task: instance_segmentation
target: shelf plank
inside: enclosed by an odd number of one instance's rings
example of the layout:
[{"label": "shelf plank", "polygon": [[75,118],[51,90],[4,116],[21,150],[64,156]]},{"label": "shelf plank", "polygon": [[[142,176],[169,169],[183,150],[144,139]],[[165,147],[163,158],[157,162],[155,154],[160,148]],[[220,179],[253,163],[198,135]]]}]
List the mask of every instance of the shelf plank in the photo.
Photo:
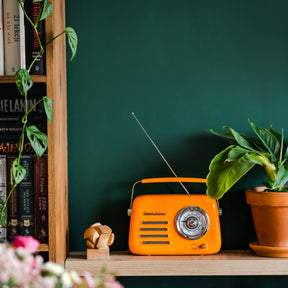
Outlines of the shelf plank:
[{"label": "shelf plank", "polygon": [[40,243],[40,245],[37,251],[40,252],[48,252],[49,250],[48,244]]},{"label": "shelf plank", "polygon": [[[34,83],[46,83],[47,78],[46,75],[31,75],[31,78]],[[0,84],[2,84],[15,83],[14,76],[0,76]]]},{"label": "shelf plank", "polygon": [[100,272],[101,268],[105,267],[108,273],[116,273],[117,276],[166,276],[170,275],[177,276],[208,276],[217,275],[221,276],[228,275],[288,275],[288,258],[272,258],[255,256],[251,251],[222,251],[216,255],[194,256],[144,256],[134,255],[126,251],[112,252],[108,260],[86,260],[86,252],[70,252],[66,262],[66,267],[69,271],[73,270],[77,271],[80,275],[85,271],[87,271],[94,275]]}]

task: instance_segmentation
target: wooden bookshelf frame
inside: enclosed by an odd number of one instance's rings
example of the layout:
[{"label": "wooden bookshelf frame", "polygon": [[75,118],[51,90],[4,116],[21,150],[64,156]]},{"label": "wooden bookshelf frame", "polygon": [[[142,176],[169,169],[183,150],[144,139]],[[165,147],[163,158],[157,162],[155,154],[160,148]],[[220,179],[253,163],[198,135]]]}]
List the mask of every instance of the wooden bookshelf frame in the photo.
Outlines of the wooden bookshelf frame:
[{"label": "wooden bookshelf frame", "polygon": [[[67,152],[67,95],[66,72],[66,39],[64,34],[47,47],[46,54],[47,94],[52,100],[53,104],[53,118],[50,125],[48,125],[48,184],[49,190],[48,194],[49,208],[49,260],[63,265],[68,253],[68,168],[67,161],[68,157]],[[46,41],[48,41],[60,33],[65,29],[65,0],[53,0],[53,13],[46,21]]]}]

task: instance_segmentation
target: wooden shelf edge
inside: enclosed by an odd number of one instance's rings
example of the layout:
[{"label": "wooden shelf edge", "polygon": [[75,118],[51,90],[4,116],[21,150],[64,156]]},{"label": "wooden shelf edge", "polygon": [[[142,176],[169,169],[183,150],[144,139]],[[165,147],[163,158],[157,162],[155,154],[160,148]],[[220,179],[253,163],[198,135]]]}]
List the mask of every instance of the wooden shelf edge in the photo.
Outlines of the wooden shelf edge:
[{"label": "wooden shelf edge", "polygon": [[[34,83],[46,83],[47,79],[46,75],[32,75],[31,78]],[[0,84],[4,84],[15,83],[14,76],[0,76]]]},{"label": "wooden shelf edge", "polygon": [[37,251],[40,252],[48,252],[49,250],[49,248],[48,244],[46,244],[40,243],[40,245]]},{"label": "wooden shelf edge", "polygon": [[74,270],[81,274],[85,271],[87,271],[94,275],[100,272],[104,266],[109,273],[116,273],[117,276],[195,276],[205,276],[250,275],[288,275],[288,258],[272,258],[256,256],[250,251],[222,251],[216,255],[194,256],[144,256],[134,255],[127,251],[115,252],[112,251],[109,259],[105,260],[86,260],[86,252],[70,252],[65,263],[67,270]]}]

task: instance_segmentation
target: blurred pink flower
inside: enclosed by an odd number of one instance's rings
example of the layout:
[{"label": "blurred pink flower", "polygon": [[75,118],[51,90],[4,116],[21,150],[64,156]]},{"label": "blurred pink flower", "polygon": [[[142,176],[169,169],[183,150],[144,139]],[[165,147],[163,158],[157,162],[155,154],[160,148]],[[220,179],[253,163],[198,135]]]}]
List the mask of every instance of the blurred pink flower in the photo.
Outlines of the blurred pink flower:
[{"label": "blurred pink flower", "polygon": [[84,271],[82,275],[86,282],[89,288],[92,288],[96,286],[96,282],[95,278],[89,273],[90,272]]},{"label": "blurred pink flower", "polygon": [[114,276],[110,274],[105,274],[103,277],[103,287],[106,288],[124,288],[124,286],[119,283],[121,282],[116,281]]},{"label": "blurred pink flower", "polygon": [[22,247],[26,249],[32,253],[32,254],[36,252],[40,244],[39,241],[30,236],[16,236],[13,242],[13,245],[15,248]]}]

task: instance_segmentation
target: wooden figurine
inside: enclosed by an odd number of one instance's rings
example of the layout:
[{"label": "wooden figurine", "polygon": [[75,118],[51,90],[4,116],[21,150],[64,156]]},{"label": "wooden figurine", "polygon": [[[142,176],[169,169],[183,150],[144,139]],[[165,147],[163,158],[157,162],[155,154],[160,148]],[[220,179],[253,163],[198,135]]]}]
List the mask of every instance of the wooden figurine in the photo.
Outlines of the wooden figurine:
[{"label": "wooden figurine", "polygon": [[111,228],[106,225],[101,225],[101,223],[93,223],[89,228],[85,230],[84,235],[84,239],[86,240],[87,250],[87,258],[88,260],[99,259],[109,259],[109,246],[113,244],[115,236],[112,232]]}]

